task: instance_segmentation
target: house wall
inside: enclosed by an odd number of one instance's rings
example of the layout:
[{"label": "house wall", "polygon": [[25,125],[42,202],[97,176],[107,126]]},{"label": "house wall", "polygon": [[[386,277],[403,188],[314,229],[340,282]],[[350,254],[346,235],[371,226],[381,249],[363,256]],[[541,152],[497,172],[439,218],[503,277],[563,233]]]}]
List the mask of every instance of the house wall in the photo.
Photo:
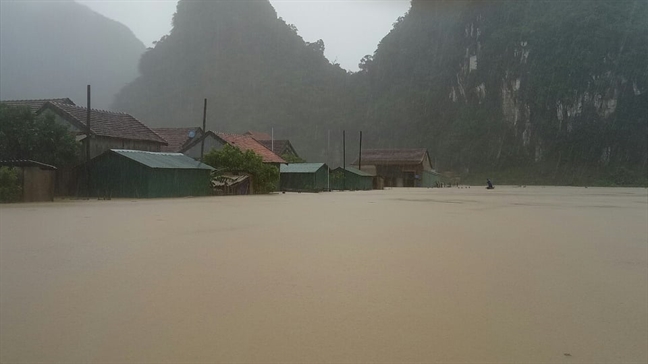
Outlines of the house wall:
[{"label": "house wall", "polygon": [[[91,158],[98,156],[111,149],[120,149],[135,150],[156,152],[160,152],[161,148],[161,144],[153,141],[144,141],[121,139],[96,136],[91,137],[90,150]],[[83,149],[83,153],[85,153],[87,139],[82,139]]]},{"label": "house wall", "polygon": [[149,168],[127,158],[118,156],[114,153],[108,153],[93,160],[90,165],[91,191],[91,195],[95,197],[149,198],[149,180],[151,172]]},{"label": "house wall", "polygon": [[55,122],[60,125],[66,126],[70,131],[76,133],[74,134],[80,133],[84,133],[87,131],[82,131],[80,130],[69,122],[55,113],[49,110],[45,110],[42,115],[54,115]]},{"label": "house wall", "polygon": [[[112,138],[100,136],[92,136],[90,146],[90,158],[93,158],[104,153],[106,151],[112,149],[125,149],[147,151],[156,152],[160,152],[162,146],[159,142],[149,141],[143,141],[126,139]],[[85,157],[86,146],[85,145],[86,141],[85,134],[86,130],[80,130],[75,126],[60,116],[48,110],[46,113],[54,115],[56,123],[66,126],[72,133],[79,135],[82,140],[83,147],[82,152],[83,153],[82,157]]]},{"label": "house wall", "polygon": [[211,187],[210,183],[211,179],[210,170],[200,169],[150,169],[150,174],[148,192],[148,198],[165,197],[207,196],[211,194]]},{"label": "house wall", "polygon": [[423,171],[421,182],[421,187],[436,187],[437,183],[441,182],[441,176],[437,173],[430,171]]},{"label": "house wall", "polygon": [[[205,154],[209,153],[212,149],[219,150],[224,146],[224,143],[210,135],[205,138],[204,151]],[[197,143],[197,144],[193,146],[189,149],[182,153],[194,159],[199,160],[200,158],[201,143]]]},{"label": "house wall", "polygon": [[357,174],[339,167],[340,168],[335,169],[332,173],[343,175],[345,179],[339,178],[335,178],[331,184],[331,188],[337,190],[369,190],[373,189],[373,176],[361,176]]},{"label": "house wall", "polygon": [[[415,165],[376,165],[376,174],[384,178],[385,187],[421,187],[421,180],[424,169],[423,163]],[[419,178],[415,179],[417,175]]]},{"label": "house wall", "polygon": [[54,196],[56,171],[54,170],[46,170],[35,166],[33,167],[22,167],[22,177],[23,199],[24,202],[36,202],[53,201]]},{"label": "house wall", "polygon": [[431,163],[430,159],[427,153],[426,152],[424,159],[422,163],[422,167],[424,171],[433,171],[433,167]]}]

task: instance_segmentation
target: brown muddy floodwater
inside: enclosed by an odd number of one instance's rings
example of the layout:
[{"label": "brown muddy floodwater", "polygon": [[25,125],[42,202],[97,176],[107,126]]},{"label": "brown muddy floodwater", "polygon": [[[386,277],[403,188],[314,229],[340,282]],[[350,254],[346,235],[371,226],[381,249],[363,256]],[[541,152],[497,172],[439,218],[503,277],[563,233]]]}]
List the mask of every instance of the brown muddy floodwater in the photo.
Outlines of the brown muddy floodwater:
[{"label": "brown muddy floodwater", "polygon": [[0,362],[118,362],[122,363],[293,362],[594,363],[646,363],[648,359],[648,196],[647,189],[499,187],[493,191],[482,189],[397,189],[382,191],[156,200],[68,201],[45,204],[3,205],[0,209]]}]

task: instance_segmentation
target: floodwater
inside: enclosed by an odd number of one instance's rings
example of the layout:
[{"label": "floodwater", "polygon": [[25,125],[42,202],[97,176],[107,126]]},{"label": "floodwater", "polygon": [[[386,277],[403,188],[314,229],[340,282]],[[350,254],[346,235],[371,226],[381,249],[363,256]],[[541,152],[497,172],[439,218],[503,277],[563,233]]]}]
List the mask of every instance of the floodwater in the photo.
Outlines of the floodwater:
[{"label": "floodwater", "polygon": [[644,363],[648,361],[648,197],[647,189],[499,187],[492,191],[474,187],[467,189],[397,189],[381,191],[154,200],[68,201],[45,204],[3,205],[0,209],[0,362],[119,362],[123,363],[288,362],[598,363]]}]

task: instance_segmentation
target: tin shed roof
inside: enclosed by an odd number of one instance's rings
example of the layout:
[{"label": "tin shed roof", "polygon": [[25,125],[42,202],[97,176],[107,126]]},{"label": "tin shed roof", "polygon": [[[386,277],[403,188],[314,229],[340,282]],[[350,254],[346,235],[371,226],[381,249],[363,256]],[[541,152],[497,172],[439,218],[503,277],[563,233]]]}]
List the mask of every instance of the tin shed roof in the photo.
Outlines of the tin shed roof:
[{"label": "tin shed roof", "polygon": [[199,169],[214,170],[211,166],[204,164],[189,157],[181,153],[168,153],[152,152],[131,150],[113,149],[110,151],[118,154],[151,168],[162,169]]},{"label": "tin shed roof", "polygon": [[54,166],[47,164],[31,160],[0,160],[0,166],[17,167],[38,167],[42,169],[50,170],[54,170],[58,169]]},{"label": "tin shed roof", "polygon": [[280,173],[314,173],[318,171],[321,167],[326,165],[323,163],[295,163],[293,164],[282,164],[280,167]]},{"label": "tin shed roof", "polygon": [[[374,176],[370,174],[353,167],[346,167],[346,171],[353,173],[360,176],[367,177],[372,177]],[[339,167],[335,170],[343,170],[343,168],[342,167]]]}]

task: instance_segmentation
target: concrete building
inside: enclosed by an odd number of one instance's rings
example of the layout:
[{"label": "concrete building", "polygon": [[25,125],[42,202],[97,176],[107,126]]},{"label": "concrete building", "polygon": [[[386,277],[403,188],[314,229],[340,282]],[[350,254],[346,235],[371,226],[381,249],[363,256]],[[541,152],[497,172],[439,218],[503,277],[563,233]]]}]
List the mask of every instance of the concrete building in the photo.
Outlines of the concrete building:
[{"label": "concrete building", "polygon": [[433,177],[438,175],[433,168],[429,154],[427,149],[372,149],[362,150],[362,161],[356,160],[352,165],[357,168],[372,175],[384,178],[384,187],[433,187],[435,181]]}]

